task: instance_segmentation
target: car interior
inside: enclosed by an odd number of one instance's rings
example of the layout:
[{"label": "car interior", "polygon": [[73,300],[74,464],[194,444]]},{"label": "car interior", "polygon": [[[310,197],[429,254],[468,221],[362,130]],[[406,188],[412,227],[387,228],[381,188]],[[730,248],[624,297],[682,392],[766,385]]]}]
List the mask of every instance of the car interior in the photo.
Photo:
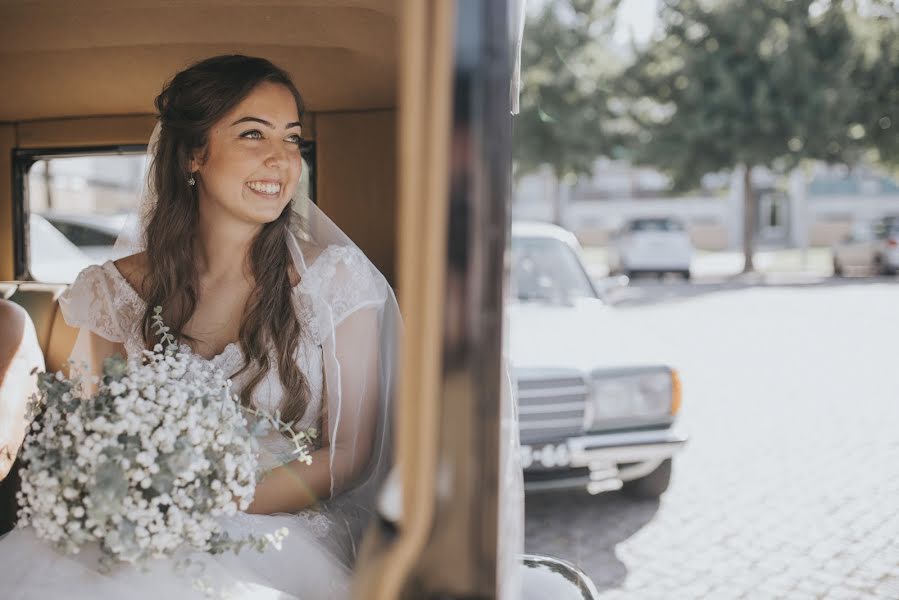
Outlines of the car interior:
[{"label": "car interior", "polygon": [[0,101],[0,296],[22,305],[31,315],[48,365],[57,369],[65,365],[75,334],[63,321],[55,303],[65,286],[29,281],[24,222],[27,217],[26,190],[14,189],[22,174],[15,173],[14,156],[20,150],[92,152],[111,148],[146,144],[155,122],[152,102],[167,77],[195,60],[222,52],[267,56],[292,74],[306,102],[303,137],[316,142],[316,201],[359,245],[394,285],[395,281],[396,163],[396,2],[382,1],[332,3],[302,2],[277,7],[246,3],[222,7],[210,2],[191,7],[161,6],[150,3],[87,1],[44,8],[30,3],[14,3],[3,8],[0,83],[5,92]]},{"label": "car interior", "polygon": [[[146,146],[155,123],[153,101],[168,77],[191,63],[215,54],[236,53],[264,56],[290,72],[304,97],[303,136],[314,145],[316,202],[359,245],[396,289],[397,221],[397,144],[398,14],[401,3],[391,0],[361,0],[330,2],[200,2],[189,5],[89,0],[75,3],[4,2],[0,16],[0,150],[0,297],[22,306],[30,316],[48,369],[64,369],[77,332],[64,322],[56,301],[67,286],[51,281],[34,281],[29,268],[29,247],[42,241],[28,239],[27,157],[38,153],[51,156],[120,152]],[[7,498],[14,493],[13,475],[1,485]]]}]

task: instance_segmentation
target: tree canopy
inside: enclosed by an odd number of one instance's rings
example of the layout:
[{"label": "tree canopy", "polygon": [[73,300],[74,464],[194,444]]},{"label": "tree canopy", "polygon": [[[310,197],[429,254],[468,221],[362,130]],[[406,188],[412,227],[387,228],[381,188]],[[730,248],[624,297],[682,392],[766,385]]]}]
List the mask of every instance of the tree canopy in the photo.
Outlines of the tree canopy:
[{"label": "tree canopy", "polygon": [[785,0],[661,0],[661,31],[647,47],[635,50],[635,60],[619,77],[617,88],[627,100],[628,112],[637,127],[631,146],[634,162],[652,165],[669,174],[678,190],[694,188],[705,174],[745,167],[743,243],[746,271],[752,270],[756,205],[752,176],[753,167],[762,166],[785,173],[805,159],[852,164],[874,149],[880,160],[895,161],[899,151],[896,139],[899,50],[896,40],[896,18],[885,5],[868,4],[868,12],[885,7],[882,17],[861,16],[853,1]]},{"label": "tree canopy", "polygon": [[860,93],[855,119],[864,129],[864,139],[877,153],[873,160],[899,170],[899,4],[885,0],[879,3],[884,9],[877,16],[860,21],[857,25],[861,55],[855,76]]},{"label": "tree canopy", "polygon": [[620,0],[566,0],[545,3],[526,20],[522,49],[520,111],[513,125],[513,155],[516,174],[528,173],[545,164],[550,166],[558,179],[590,173],[597,157],[612,154],[618,141],[612,125],[613,119],[610,109],[611,85],[618,61],[607,45],[614,25],[614,15]]},{"label": "tree canopy", "polygon": [[549,164],[557,180],[591,173],[598,156],[627,157],[635,163],[654,166],[671,177],[676,192],[695,188],[706,174],[747,166],[744,237],[747,265],[751,269],[754,200],[751,173],[759,165],[784,174],[805,159],[851,164],[862,158],[899,168],[899,0],[659,0],[659,30],[646,46],[632,47],[630,56],[614,49],[611,42],[619,0],[561,0],[544,2],[527,18],[522,48],[520,112],[513,125],[513,154],[516,176]]},{"label": "tree canopy", "polygon": [[[859,118],[862,93],[856,77],[861,55],[844,6],[836,1],[816,12],[813,0],[664,0],[660,15],[664,31],[646,48],[637,52],[635,61],[620,77],[620,89],[632,100],[630,113],[640,127],[632,152],[637,162],[652,164],[671,174],[678,189],[694,187],[703,175],[743,165],[788,169],[804,158],[849,162],[859,157],[866,128]],[[881,75],[873,68],[871,78]]]}]

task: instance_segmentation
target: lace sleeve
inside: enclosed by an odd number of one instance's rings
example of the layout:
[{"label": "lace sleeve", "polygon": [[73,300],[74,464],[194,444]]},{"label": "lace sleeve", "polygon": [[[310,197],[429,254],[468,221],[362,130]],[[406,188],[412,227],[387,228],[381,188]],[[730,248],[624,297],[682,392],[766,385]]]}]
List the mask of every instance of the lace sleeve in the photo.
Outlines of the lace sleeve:
[{"label": "lace sleeve", "polygon": [[126,340],[125,329],[121,323],[122,315],[116,309],[116,281],[100,266],[90,266],[82,271],[71,286],[59,297],[59,305],[66,323],[73,327],[88,330],[111,342],[122,343]]},{"label": "lace sleeve", "polygon": [[383,305],[387,295],[387,284],[361,251],[354,247],[333,245],[327,247],[316,259],[305,273],[299,287],[299,292],[307,294],[315,300],[314,307],[319,332],[326,338],[349,316],[359,310],[370,307]]},{"label": "lace sleeve", "polygon": [[398,322],[389,286],[386,281],[360,250],[350,245],[328,245],[304,272],[298,290],[306,296],[322,349],[329,464],[331,508],[340,506],[345,518],[354,523],[352,530],[360,529],[366,520],[361,516],[373,506],[375,492],[390,463],[389,437],[387,433],[393,359],[391,354],[396,342],[395,326]]}]

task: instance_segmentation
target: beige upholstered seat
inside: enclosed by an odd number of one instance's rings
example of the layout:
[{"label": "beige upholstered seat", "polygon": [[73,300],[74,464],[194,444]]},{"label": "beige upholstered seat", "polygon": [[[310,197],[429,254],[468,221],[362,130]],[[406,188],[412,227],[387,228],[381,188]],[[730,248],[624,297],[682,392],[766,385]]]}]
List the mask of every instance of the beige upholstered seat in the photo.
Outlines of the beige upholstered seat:
[{"label": "beige upholstered seat", "polygon": [[29,282],[0,282],[0,297],[19,304],[28,312],[34,324],[38,341],[43,352],[47,370],[66,370],[68,358],[75,341],[77,330],[67,325],[63,319],[57,300],[65,289],[66,285]]}]

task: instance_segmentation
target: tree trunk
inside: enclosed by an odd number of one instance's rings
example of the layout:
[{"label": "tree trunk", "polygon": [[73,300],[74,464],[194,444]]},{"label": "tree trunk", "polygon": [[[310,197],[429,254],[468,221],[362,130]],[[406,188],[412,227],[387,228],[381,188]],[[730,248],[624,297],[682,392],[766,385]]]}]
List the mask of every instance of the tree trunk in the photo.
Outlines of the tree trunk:
[{"label": "tree trunk", "polygon": [[553,204],[553,214],[552,218],[555,225],[562,226],[562,178],[559,174],[555,174],[555,180]]},{"label": "tree trunk", "polygon": [[747,164],[744,173],[744,198],[743,249],[745,259],[743,273],[749,273],[754,271],[753,255],[754,247],[754,234],[756,218],[756,204],[752,184],[752,173],[753,167]]}]

